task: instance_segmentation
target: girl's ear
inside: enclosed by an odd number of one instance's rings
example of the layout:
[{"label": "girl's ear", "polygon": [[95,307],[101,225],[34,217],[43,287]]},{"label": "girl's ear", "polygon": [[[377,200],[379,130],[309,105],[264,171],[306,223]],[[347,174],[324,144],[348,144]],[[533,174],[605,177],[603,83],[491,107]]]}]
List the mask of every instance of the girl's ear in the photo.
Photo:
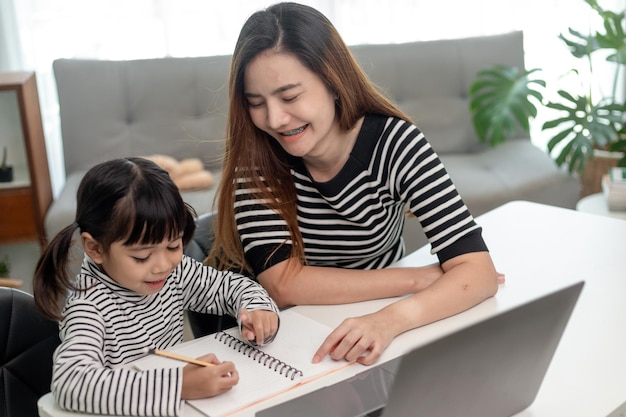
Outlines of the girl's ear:
[{"label": "girl's ear", "polygon": [[81,235],[82,245],[84,250],[86,254],[98,264],[100,264],[103,262],[103,258],[104,252],[102,246],[98,241],[94,239],[90,233],[84,232]]}]

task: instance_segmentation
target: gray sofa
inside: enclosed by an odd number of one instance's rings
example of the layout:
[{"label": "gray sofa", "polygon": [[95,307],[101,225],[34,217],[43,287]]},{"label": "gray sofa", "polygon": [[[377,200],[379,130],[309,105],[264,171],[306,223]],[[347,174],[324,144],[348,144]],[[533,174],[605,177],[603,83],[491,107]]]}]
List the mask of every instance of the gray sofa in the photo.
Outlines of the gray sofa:
[{"label": "gray sofa", "polygon": [[[219,174],[227,106],[227,80],[230,56],[192,58],[169,58],[129,61],[108,61],[61,59],[53,62],[58,94],[67,181],[59,196],[54,200],[45,220],[47,234],[51,236],[73,220],[76,188],[85,170],[94,164],[113,157],[133,155],[166,154],[177,158],[200,157],[219,180]],[[472,127],[468,106],[467,91],[477,71],[497,63],[524,67],[523,35],[520,31],[495,36],[382,45],[362,45],[350,47],[373,81],[413,118],[437,151],[473,214],[479,215],[508,201],[520,199],[571,208],[575,207],[579,189],[578,181],[559,169],[548,155],[523,136],[495,148],[479,144]],[[186,192],[182,195],[200,214],[210,211],[215,191],[215,187],[208,190]],[[427,243],[416,220],[406,222],[405,239],[409,251]]]}]

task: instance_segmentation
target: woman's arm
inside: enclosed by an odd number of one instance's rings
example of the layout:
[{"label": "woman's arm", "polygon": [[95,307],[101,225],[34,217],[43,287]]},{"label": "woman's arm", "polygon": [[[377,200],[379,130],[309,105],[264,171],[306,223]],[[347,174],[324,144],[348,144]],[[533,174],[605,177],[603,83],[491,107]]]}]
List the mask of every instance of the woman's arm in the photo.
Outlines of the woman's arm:
[{"label": "woman's arm", "polygon": [[421,267],[409,268],[392,268],[373,270],[359,270],[328,267],[302,266],[293,261],[285,260],[269,268],[258,275],[258,280],[280,307],[304,304],[341,304],[381,298],[398,296],[418,292],[428,287],[444,274],[442,268],[436,264]]},{"label": "woman's arm", "polygon": [[382,352],[396,336],[406,331],[459,313],[477,304],[494,295],[502,278],[496,271],[491,258],[488,252],[477,252],[461,255],[449,260],[442,265],[444,274],[431,285],[409,297],[400,300],[372,314],[344,320],[341,325],[328,336],[315,354],[313,361],[317,362],[327,355],[336,360],[358,361],[364,364],[372,364],[377,360]]}]

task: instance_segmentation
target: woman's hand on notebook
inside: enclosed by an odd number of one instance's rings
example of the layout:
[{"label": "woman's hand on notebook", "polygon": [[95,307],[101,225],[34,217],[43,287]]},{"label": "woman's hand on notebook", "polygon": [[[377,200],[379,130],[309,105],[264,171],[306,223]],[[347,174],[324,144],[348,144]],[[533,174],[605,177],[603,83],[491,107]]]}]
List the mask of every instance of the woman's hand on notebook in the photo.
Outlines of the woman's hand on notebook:
[{"label": "woman's hand on notebook", "polygon": [[242,309],[240,313],[241,329],[241,333],[243,338],[253,345],[260,346],[269,343],[273,341],[278,330],[279,324],[279,318],[277,314],[271,311],[265,310],[252,310]]},{"label": "woman's hand on notebook", "polygon": [[391,342],[396,335],[390,328],[389,321],[383,318],[382,314],[380,312],[362,316],[345,319],[325,340],[316,352],[313,358],[312,363],[319,363],[326,355],[330,356],[333,360],[345,360],[349,362],[357,361],[365,365],[369,365],[375,362],[380,356],[383,351]]},{"label": "woman's hand on notebook", "polygon": [[216,366],[202,366],[190,364],[183,367],[183,381],[181,393],[181,399],[188,400],[212,397],[227,391],[239,382],[239,375],[233,362],[220,362],[214,354],[208,354],[197,359],[202,361],[214,364]]}]

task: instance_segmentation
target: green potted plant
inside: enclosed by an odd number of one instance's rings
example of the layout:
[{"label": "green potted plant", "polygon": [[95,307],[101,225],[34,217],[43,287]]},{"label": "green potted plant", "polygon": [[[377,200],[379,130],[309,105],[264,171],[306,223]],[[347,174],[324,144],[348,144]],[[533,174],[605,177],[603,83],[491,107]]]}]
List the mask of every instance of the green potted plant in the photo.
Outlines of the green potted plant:
[{"label": "green potted plant", "polygon": [[0,278],[8,278],[10,274],[10,263],[7,256],[3,256],[5,257],[0,261]]},{"label": "green potted plant", "polygon": [[0,182],[9,182],[13,181],[13,167],[7,164],[7,156],[8,152],[6,144],[3,148],[3,152],[2,161],[0,165]]},{"label": "green potted plant", "polygon": [[8,256],[5,255],[3,259],[0,262],[0,286],[3,287],[19,288],[23,286],[23,281],[19,279],[10,278],[10,272],[11,266],[9,261]]},{"label": "green potted plant", "polygon": [[[495,146],[505,140],[520,129],[529,132],[529,121],[537,116],[537,106],[544,106],[559,114],[540,127],[551,136],[547,144],[548,151],[558,166],[565,164],[570,173],[579,173],[583,187],[581,196],[600,190],[600,178],[605,168],[595,169],[590,167],[599,152],[605,151],[618,152],[611,155],[609,165],[626,166],[626,133],[625,120],[626,102],[615,97],[619,77],[626,68],[626,28],[625,11],[618,12],[602,9],[596,0],[584,0],[602,20],[603,29],[587,36],[569,27],[567,36],[562,34],[558,36],[567,46],[574,57],[585,60],[590,77],[586,78],[574,68],[571,73],[579,78],[581,87],[578,91],[556,90],[559,100],[545,100],[546,82],[537,77],[539,69],[522,72],[511,67],[497,66],[479,72],[470,89],[470,107],[476,132],[480,140]],[[606,52],[606,60],[614,64],[613,88],[608,94],[596,97],[593,73],[592,57],[600,50]],[[585,175],[591,171],[598,171],[600,177],[591,179],[593,183],[592,191],[585,191]]]}]

